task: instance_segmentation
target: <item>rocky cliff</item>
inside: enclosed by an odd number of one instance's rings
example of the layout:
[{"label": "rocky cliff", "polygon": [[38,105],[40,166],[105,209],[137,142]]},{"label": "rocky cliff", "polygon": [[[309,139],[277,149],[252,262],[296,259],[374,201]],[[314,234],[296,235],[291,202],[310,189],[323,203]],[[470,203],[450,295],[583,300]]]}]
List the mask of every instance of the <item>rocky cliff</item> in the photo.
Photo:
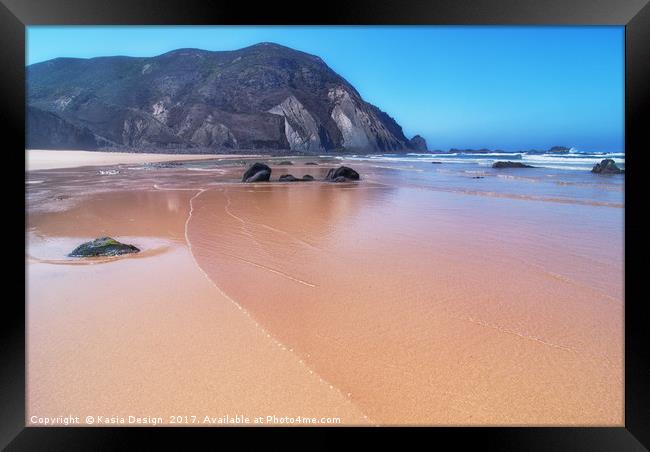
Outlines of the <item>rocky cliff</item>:
[{"label": "rocky cliff", "polygon": [[96,149],[108,147],[136,150],[168,150],[193,149],[207,153],[237,149],[288,150],[312,153],[345,151],[360,152],[406,152],[426,149],[426,143],[419,135],[410,140],[404,136],[402,129],[389,115],[363,100],[355,88],[331,69],[318,57],[275,44],[263,43],[239,50],[215,52],[196,49],[181,49],[151,58],[121,57],[103,57],[88,59],[59,58],[27,67],[27,147]]}]

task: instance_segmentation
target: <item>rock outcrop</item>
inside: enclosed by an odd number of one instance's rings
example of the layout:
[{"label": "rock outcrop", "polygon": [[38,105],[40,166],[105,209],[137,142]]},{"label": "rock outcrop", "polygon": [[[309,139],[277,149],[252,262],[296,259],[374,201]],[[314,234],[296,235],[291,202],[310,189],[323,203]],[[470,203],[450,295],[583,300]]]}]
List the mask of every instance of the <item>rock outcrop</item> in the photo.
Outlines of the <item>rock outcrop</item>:
[{"label": "rock outcrop", "polygon": [[613,159],[604,159],[599,163],[595,164],[591,171],[591,172],[599,174],[621,174],[625,172],[618,167]]},{"label": "rock outcrop", "polygon": [[539,150],[533,149],[522,151],[520,151],[529,154],[538,154],[536,155],[543,154],[566,154],[570,153],[571,149],[571,148],[564,146],[554,146],[546,150]]},{"label": "rock outcrop", "polygon": [[286,175],[281,175],[279,179],[279,182],[291,182],[308,181],[312,181],[314,180],[313,176],[309,175],[306,175],[301,178],[298,178],[290,174],[284,174]]},{"label": "rock outcrop", "polygon": [[132,253],[136,253],[140,251],[137,247],[128,244],[124,244],[117,241],[110,237],[103,237],[81,244],[68,255],[71,257],[83,257],[106,256],[114,256]]},{"label": "rock outcrop", "polygon": [[493,163],[492,168],[504,169],[502,168],[533,168],[533,166],[521,163],[522,162],[504,161],[498,161],[498,162]]},{"label": "rock outcrop", "polygon": [[29,147],[95,149],[106,147],[130,150],[162,150],[171,151],[191,149],[195,152],[215,152],[239,149],[290,150],[306,153],[334,152],[343,150],[358,152],[407,152],[426,148],[424,140],[417,136],[410,140],[404,136],[402,129],[389,115],[363,100],[355,88],[325,64],[321,58],[272,43],[262,43],[238,50],[214,52],[197,49],[179,49],[151,58],[133,57],[59,58],[27,66],[27,102],[33,119],[27,123],[27,141]]},{"label": "rock outcrop", "polygon": [[360,178],[359,174],[354,170],[348,167],[344,166],[339,167],[330,169],[327,174],[325,180],[335,182],[343,182],[349,180],[359,180]]},{"label": "rock outcrop", "polygon": [[280,175],[279,180],[281,182],[293,182],[301,180],[290,174]]},{"label": "rock outcrop", "polygon": [[262,163],[256,162],[251,167],[247,169],[242,178],[242,182],[250,183],[253,182],[258,182],[269,181],[272,171],[270,167]]},{"label": "rock outcrop", "polygon": [[310,113],[298,100],[294,95],[290,95],[280,104],[267,111],[284,117],[284,126],[285,136],[291,150],[319,152],[325,150],[321,142],[319,134],[319,125]]},{"label": "rock outcrop", "polygon": [[410,144],[412,149],[416,151],[423,152],[429,151],[428,150],[427,144],[425,139],[419,135],[415,135],[414,137],[410,139]]}]

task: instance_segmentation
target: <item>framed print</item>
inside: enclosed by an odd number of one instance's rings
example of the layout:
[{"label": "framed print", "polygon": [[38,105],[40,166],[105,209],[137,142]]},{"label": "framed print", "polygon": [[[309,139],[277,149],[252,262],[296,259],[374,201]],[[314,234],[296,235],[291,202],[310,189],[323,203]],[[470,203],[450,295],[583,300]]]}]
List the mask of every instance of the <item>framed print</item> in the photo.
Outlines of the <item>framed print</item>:
[{"label": "framed print", "polygon": [[25,267],[12,279],[20,295],[8,297],[4,345],[2,445],[9,450],[114,448],[146,428],[192,436],[260,427],[356,427],[417,427],[460,444],[507,450],[641,450],[648,445],[648,359],[641,271],[645,249],[641,172],[645,166],[650,10],[645,1],[613,2],[355,2],[329,6],[318,16],[281,7],[185,2],[49,2],[1,0],[4,119],[7,129],[7,187],[12,189],[8,218],[24,214],[24,236],[13,220],[7,234],[23,236]]}]

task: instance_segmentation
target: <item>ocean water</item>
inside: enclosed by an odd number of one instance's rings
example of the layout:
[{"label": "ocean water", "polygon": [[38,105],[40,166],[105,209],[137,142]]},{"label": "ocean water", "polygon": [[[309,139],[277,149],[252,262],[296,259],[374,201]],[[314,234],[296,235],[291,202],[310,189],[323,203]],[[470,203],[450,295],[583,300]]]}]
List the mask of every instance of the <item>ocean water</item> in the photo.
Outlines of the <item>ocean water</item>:
[{"label": "ocean water", "polygon": [[352,159],[410,162],[425,161],[431,162],[435,161],[451,163],[477,164],[481,166],[489,166],[498,161],[519,161],[525,164],[543,168],[573,171],[590,171],[594,165],[604,159],[609,158],[614,160],[618,166],[624,169],[625,165],[625,154],[612,152],[589,152],[550,153],[508,152],[474,153],[458,153],[419,153],[397,154],[380,154],[364,156],[352,156]]},{"label": "ocean water", "polygon": [[[624,175],[596,175],[590,171],[595,164],[606,158],[612,158],[620,168],[625,168],[625,153],[579,153],[557,154],[499,153],[474,154],[452,153],[448,154],[412,153],[341,157],[348,164],[352,165],[356,162],[368,164],[382,173],[367,175],[379,183],[379,176],[386,182],[387,170],[394,170],[394,174],[388,173],[389,178],[396,177],[401,182],[429,190],[448,191],[476,195],[504,197],[541,201],[616,207],[624,207]],[[493,169],[492,164],[498,161],[517,161],[534,167],[526,168]]]}]

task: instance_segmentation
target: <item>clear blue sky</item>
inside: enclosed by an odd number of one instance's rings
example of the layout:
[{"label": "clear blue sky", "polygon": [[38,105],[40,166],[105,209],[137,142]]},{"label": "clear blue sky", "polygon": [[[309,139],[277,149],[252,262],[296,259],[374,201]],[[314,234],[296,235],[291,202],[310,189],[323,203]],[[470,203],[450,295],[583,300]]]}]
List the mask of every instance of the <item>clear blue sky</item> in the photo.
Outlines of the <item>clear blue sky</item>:
[{"label": "clear blue sky", "polygon": [[541,149],[556,145],[574,146],[580,150],[624,151],[624,28],[617,26],[587,27],[503,27],[499,26],[391,27],[252,27],[229,26],[209,27],[142,27],[32,26],[27,29],[27,63],[31,64],[57,57],[88,57],[112,55],[153,56],[178,48],[189,47],[211,50],[232,50],[264,41],[274,42],[320,56],[331,67],[356,87],[363,97],[395,118],[409,137],[415,134],[423,135],[432,149],[464,148]]}]

